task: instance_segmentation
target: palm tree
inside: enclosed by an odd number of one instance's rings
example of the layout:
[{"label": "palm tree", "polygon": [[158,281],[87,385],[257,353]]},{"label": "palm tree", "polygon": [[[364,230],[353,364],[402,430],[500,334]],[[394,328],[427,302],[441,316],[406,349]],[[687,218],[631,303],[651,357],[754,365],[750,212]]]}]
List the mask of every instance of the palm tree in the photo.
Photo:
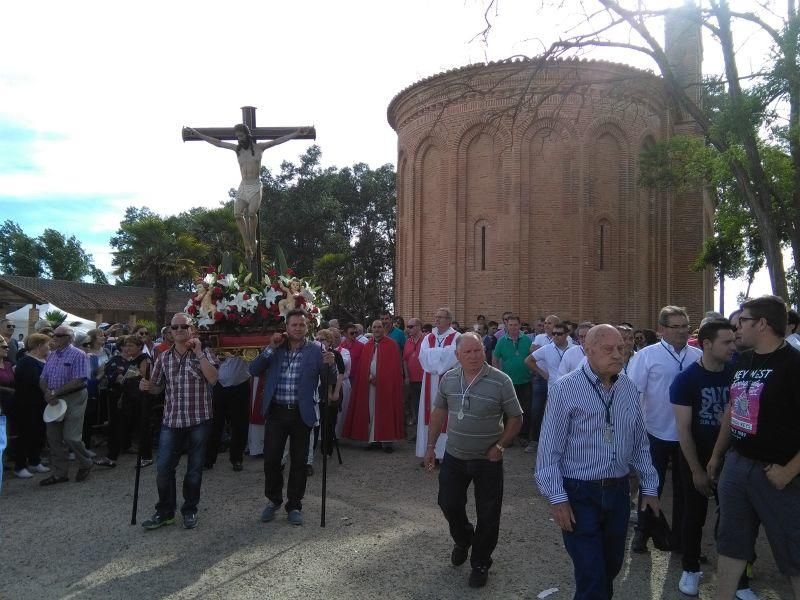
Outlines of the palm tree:
[{"label": "palm tree", "polygon": [[151,213],[139,215],[134,219],[128,219],[122,222],[116,236],[112,237],[111,244],[116,250],[112,263],[116,268],[114,273],[122,278],[152,285],[155,291],[155,320],[159,327],[166,323],[165,318],[168,289],[182,279],[191,279],[195,271],[196,261],[208,253],[209,247],[187,232],[183,224],[175,217],[164,218]]}]

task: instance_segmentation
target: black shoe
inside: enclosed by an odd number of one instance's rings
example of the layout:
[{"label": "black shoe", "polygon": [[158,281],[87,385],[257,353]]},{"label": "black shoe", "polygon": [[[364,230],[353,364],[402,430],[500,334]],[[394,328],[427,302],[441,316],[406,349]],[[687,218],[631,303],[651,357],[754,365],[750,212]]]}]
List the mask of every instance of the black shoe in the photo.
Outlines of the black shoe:
[{"label": "black shoe", "polygon": [[377,442],[373,442],[371,443],[370,443],[364,448],[366,451],[370,451],[375,450],[380,448],[380,444]]},{"label": "black shoe", "polygon": [[307,477],[313,476],[314,472],[313,466],[311,465],[306,465],[306,473]]},{"label": "black shoe", "polygon": [[243,464],[240,462],[236,462],[238,463],[233,463],[232,467],[234,472],[239,472],[243,470]]},{"label": "black shoe", "polygon": [[385,453],[392,453],[394,452],[394,448],[392,444],[383,444],[382,448]]},{"label": "black shoe", "polygon": [[183,527],[187,529],[193,529],[197,527],[198,523],[198,518],[196,513],[188,513],[183,516]]},{"label": "black shoe", "polygon": [[451,553],[451,562],[453,566],[460,566],[467,560],[469,552],[469,547],[462,547],[455,544]]},{"label": "black shoe", "polygon": [[476,588],[484,587],[486,585],[488,578],[488,567],[484,566],[477,567],[473,567],[473,568],[469,577],[468,582],[469,587]]},{"label": "black shoe", "polygon": [[214,463],[204,464],[204,470],[212,470],[214,467]]},{"label": "black shoe", "polygon": [[168,525],[172,525],[175,521],[174,516],[163,516],[157,513],[147,520],[142,523],[142,527],[147,530],[152,530]]},{"label": "black shoe", "polygon": [[643,531],[639,530],[635,530],[633,539],[631,547],[631,551],[635,553],[646,553],[648,549],[647,545],[649,536]]}]

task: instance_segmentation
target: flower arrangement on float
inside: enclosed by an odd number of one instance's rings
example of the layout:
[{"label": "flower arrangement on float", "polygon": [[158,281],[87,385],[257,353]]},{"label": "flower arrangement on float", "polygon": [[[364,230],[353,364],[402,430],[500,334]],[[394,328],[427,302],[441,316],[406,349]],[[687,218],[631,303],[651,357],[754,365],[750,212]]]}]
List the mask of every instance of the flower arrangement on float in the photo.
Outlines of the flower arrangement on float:
[{"label": "flower arrangement on float", "polygon": [[238,273],[223,273],[221,267],[204,267],[202,275],[195,280],[195,289],[184,310],[195,318],[200,328],[231,329],[264,329],[277,326],[285,320],[285,316],[289,311],[297,308],[305,311],[312,326],[319,326],[321,319],[321,311],[325,306],[320,288],[307,278],[299,278],[291,268],[281,275],[275,267],[268,269],[261,284],[253,284],[252,275],[241,265]]}]

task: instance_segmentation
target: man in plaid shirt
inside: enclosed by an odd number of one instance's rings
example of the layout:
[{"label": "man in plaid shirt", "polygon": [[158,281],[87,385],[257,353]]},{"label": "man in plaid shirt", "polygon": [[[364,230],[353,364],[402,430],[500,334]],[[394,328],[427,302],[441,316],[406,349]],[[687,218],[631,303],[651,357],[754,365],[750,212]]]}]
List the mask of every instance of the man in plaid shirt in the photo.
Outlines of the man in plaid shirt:
[{"label": "man in plaid shirt", "polygon": [[198,525],[197,506],[199,502],[203,468],[207,442],[212,427],[212,387],[217,381],[218,361],[211,351],[203,348],[199,339],[195,335],[191,317],[183,313],[178,313],[172,319],[170,327],[174,340],[173,346],[158,356],[153,367],[150,381],[143,379],[140,384],[140,390],[156,394],[165,388],[165,400],[157,464],[157,483],[159,498],[154,516],[141,524],[146,529],[156,529],[164,525],[173,524],[176,507],[176,483],[175,472],[182,449],[188,442],[187,468],[183,483],[184,502],[181,508],[184,528],[191,529]]}]

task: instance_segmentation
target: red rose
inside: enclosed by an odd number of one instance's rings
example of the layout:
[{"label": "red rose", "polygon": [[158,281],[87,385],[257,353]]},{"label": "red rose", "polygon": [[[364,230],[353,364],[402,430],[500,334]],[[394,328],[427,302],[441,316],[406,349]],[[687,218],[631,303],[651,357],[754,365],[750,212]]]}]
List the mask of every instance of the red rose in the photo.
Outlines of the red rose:
[{"label": "red rose", "polygon": [[212,299],[217,300],[219,300],[223,295],[223,291],[221,287],[217,286],[215,286],[212,291]]},{"label": "red rose", "polygon": [[220,311],[216,311],[213,316],[213,317],[215,321],[219,321],[223,319],[226,316]]},{"label": "red rose", "polygon": [[259,304],[257,310],[258,314],[263,318],[269,316],[270,312],[268,308],[264,305],[263,304]]},{"label": "red rose", "polygon": [[244,293],[243,296],[243,300],[249,300],[250,298],[250,294],[248,293]]},{"label": "red rose", "polygon": [[230,321],[235,321],[237,318],[237,314],[234,312],[230,312],[226,317],[227,320]]},{"label": "red rose", "polygon": [[293,276],[295,275],[295,271],[293,269],[289,268],[286,270],[286,274],[289,276]]},{"label": "red rose", "polygon": [[278,274],[278,273],[277,269],[273,268],[270,268],[268,272],[269,277],[273,278],[277,276]]},{"label": "red rose", "polygon": [[280,311],[278,306],[276,302],[269,307],[269,312],[276,316],[280,314]]},{"label": "red rose", "polygon": [[187,312],[192,315],[196,315],[197,314],[197,310],[196,306],[192,305],[187,308]]},{"label": "red rose", "polygon": [[312,315],[313,314],[315,314],[319,313],[319,311],[318,307],[314,306],[311,310]]},{"label": "red rose", "polygon": [[301,305],[301,306],[306,304],[306,300],[305,297],[300,294],[295,296],[295,303]]},{"label": "red rose", "polygon": [[280,286],[279,283],[275,282],[277,283],[273,283],[271,287],[275,290],[280,292],[281,291],[282,291]]},{"label": "red rose", "polygon": [[239,320],[240,325],[250,325],[253,321],[253,316],[251,315],[246,315]]}]

